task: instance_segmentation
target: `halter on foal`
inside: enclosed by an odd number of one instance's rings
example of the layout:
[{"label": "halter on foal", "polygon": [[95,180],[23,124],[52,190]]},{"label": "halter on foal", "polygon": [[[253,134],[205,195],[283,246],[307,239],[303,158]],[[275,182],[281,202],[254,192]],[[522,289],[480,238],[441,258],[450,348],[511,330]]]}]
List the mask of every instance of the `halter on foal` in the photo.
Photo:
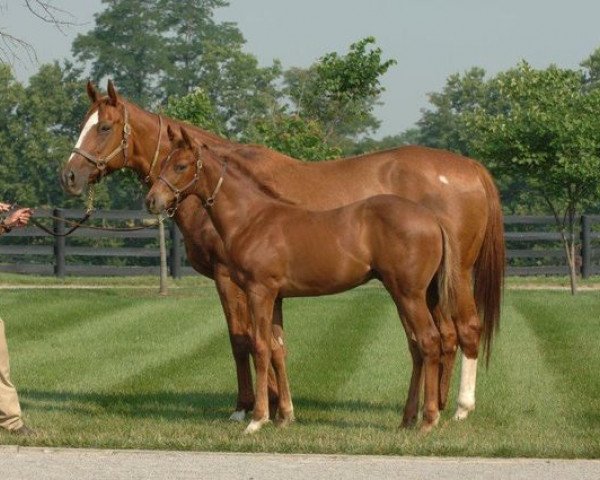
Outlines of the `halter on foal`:
[{"label": "halter on foal", "polygon": [[[257,180],[242,174],[233,149],[199,146],[182,127],[180,139],[169,129],[172,150],[162,168],[159,182],[154,184],[146,199],[149,210],[156,212],[172,207],[178,199],[193,194],[201,199],[226,247],[231,273],[245,292],[255,328],[256,369],[256,401],[252,421],[244,432],[252,433],[260,429],[269,417],[267,394],[267,370],[269,364],[273,306],[277,298],[332,294],[353,288],[373,278],[381,280],[396,304],[404,326],[413,362],[412,377],[402,423],[405,427],[415,423],[418,411],[421,374],[424,370],[425,399],[422,429],[427,431],[438,423],[439,365],[441,353],[440,334],[429,311],[438,304],[448,314],[453,280],[448,237],[435,216],[429,209],[392,195],[380,195],[333,210],[310,211],[278,201],[263,193]],[[279,413],[284,420],[293,418],[293,407],[285,372],[277,372],[280,391]],[[223,160],[229,165],[225,178]],[[215,200],[215,190],[220,193]]]}]

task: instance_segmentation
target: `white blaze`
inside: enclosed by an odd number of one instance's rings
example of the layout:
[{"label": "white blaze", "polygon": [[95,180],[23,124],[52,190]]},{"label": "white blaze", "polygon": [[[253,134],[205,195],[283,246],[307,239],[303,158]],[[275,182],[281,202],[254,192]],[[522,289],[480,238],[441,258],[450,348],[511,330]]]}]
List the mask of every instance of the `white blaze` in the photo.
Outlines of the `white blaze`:
[{"label": "white blaze", "polygon": [[[74,148],[80,148],[83,143],[88,132],[94,127],[98,124],[98,110],[89,117],[83,128],[76,144]],[[70,162],[76,153],[72,153],[69,159]]]}]

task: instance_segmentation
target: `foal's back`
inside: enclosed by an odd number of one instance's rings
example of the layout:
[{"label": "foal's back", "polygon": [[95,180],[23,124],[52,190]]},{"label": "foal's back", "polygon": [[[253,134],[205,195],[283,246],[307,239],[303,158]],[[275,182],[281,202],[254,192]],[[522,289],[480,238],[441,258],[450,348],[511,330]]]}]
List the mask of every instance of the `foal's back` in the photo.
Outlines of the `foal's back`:
[{"label": "foal's back", "polygon": [[279,203],[265,210],[249,223],[249,227],[240,239],[245,248],[237,249],[233,246],[232,251],[244,252],[236,260],[266,280],[276,283],[281,296],[311,296],[335,293],[352,288],[374,278],[393,278],[402,283],[410,282],[417,288],[427,288],[439,265],[443,247],[441,228],[435,215],[428,209],[408,200],[392,195],[379,195],[332,210],[313,211]]}]

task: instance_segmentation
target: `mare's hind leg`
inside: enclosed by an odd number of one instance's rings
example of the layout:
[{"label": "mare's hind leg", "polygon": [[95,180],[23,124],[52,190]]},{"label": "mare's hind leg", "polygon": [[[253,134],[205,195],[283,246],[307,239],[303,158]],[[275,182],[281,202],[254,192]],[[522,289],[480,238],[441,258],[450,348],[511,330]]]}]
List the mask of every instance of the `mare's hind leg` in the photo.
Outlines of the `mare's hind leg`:
[{"label": "mare's hind leg", "polygon": [[481,334],[481,324],[473,295],[471,272],[461,271],[459,283],[456,289],[456,316],[453,317],[458,336],[458,340],[462,350],[461,376],[457,408],[454,418],[458,420],[465,419],[475,407],[475,396],[478,350]]},{"label": "mare's hind leg", "polygon": [[[250,357],[254,355],[252,326],[248,312],[246,295],[231,279],[225,266],[217,265],[214,274],[215,282],[227,323],[229,336],[235,363],[238,388],[236,408],[230,419],[236,421],[244,421],[247,413],[251,411],[254,407],[255,400],[250,363]],[[269,395],[277,405],[277,385],[273,372],[269,374]]]},{"label": "mare's hind leg", "polygon": [[441,336],[441,355],[439,385],[439,406],[440,410],[444,410],[447,404],[449,392],[458,344],[456,329],[451,317],[442,313],[438,305],[433,310],[433,317]]}]

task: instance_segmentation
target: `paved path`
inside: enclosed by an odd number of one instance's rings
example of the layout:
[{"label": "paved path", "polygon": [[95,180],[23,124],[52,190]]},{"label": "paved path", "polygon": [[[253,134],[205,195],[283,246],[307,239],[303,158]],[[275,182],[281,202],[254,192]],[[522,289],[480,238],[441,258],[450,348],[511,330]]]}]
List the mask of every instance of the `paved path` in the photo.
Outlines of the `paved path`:
[{"label": "paved path", "polygon": [[427,480],[478,480],[535,480],[539,479],[562,480],[600,480],[600,460],[485,459],[479,458],[449,458],[319,455],[229,454],[212,453],[74,449],[56,449],[10,446],[0,446],[0,479],[5,480],[54,480],[59,479],[88,480],[138,480],[196,479],[225,480],[371,480],[376,479]]}]

